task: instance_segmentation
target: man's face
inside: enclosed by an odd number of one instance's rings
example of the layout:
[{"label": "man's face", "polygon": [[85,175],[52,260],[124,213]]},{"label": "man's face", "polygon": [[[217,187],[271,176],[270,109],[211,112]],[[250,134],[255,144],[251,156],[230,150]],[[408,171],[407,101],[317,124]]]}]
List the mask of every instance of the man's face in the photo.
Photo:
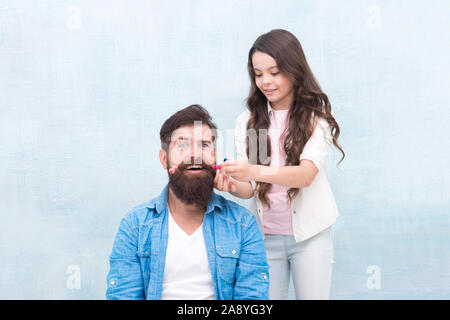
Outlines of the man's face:
[{"label": "man's face", "polygon": [[[183,164],[199,164],[200,161],[210,165],[215,164],[215,152],[212,131],[207,125],[196,124],[195,126],[185,126],[179,128],[173,132],[169,146],[169,153],[168,162],[170,166],[179,166]],[[196,162],[189,163],[193,157]]]},{"label": "man's face", "polygon": [[216,162],[212,130],[206,125],[197,125],[181,127],[174,131],[168,149],[168,155],[161,149],[160,156],[161,163],[167,171],[174,166],[178,166],[173,174],[169,174],[169,186],[176,196],[181,200],[187,204],[194,204],[200,207],[205,207],[212,195],[214,187],[214,180],[216,172],[211,166]]}]

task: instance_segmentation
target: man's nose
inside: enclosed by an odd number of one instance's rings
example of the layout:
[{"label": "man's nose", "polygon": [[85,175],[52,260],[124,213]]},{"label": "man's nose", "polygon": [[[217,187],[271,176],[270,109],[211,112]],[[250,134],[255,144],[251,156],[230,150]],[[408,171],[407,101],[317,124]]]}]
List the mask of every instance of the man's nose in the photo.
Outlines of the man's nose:
[{"label": "man's nose", "polygon": [[192,144],[191,147],[191,158],[195,159],[193,164],[201,164],[202,162],[202,148],[196,144]]}]

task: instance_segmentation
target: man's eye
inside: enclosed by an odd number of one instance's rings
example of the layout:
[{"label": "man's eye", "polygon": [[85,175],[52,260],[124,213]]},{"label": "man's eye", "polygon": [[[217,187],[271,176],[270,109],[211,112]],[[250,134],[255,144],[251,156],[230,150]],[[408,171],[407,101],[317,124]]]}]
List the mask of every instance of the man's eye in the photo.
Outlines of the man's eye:
[{"label": "man's eye", "polygon": [[208,149],[209,147],[210,149],[210,144],[204,143],[202,144],[202,148]]}]

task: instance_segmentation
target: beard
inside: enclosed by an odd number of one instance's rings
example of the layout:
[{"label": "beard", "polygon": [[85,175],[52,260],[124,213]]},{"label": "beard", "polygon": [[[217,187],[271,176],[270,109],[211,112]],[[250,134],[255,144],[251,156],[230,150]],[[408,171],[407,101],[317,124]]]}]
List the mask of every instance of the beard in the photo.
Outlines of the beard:
[{"label": "beard", "polygon": [[[180,164],[173,174],[169,174],[169,186],[170,188],[177,198],[187,205],[195,205],[199,207],[206,207],[213,194],[214,186],[214,181],[216,174],[216,170],[212,168],[212,166],[200,161],[196,162],[192,161],[186,165],[184,162]],[[190,173],[190,171],[187,167],[195,163],[201,166],[201,172]]]}]

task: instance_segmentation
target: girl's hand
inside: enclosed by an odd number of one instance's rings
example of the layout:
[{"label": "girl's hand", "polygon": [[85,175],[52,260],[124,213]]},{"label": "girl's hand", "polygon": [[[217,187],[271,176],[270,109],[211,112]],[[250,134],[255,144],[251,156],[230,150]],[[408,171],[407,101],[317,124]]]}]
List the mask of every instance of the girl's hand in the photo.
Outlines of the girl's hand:
[{"label": "girl's hand", "polygon": [[216,173],[216,178],[215,176],[214,182],[215,188],[221,191],[229,192],[236,192],[236,185],[231,177],[227,177],[222,173],[220,168]]},{"label": "girl's hand", "polygon": [[248,182],[255,179],[258,168],[256,165],[252,165],[247,162],[239,160],[229,160],[221,164],[221,170],[223,174],[236,180],[244,182]]}]

